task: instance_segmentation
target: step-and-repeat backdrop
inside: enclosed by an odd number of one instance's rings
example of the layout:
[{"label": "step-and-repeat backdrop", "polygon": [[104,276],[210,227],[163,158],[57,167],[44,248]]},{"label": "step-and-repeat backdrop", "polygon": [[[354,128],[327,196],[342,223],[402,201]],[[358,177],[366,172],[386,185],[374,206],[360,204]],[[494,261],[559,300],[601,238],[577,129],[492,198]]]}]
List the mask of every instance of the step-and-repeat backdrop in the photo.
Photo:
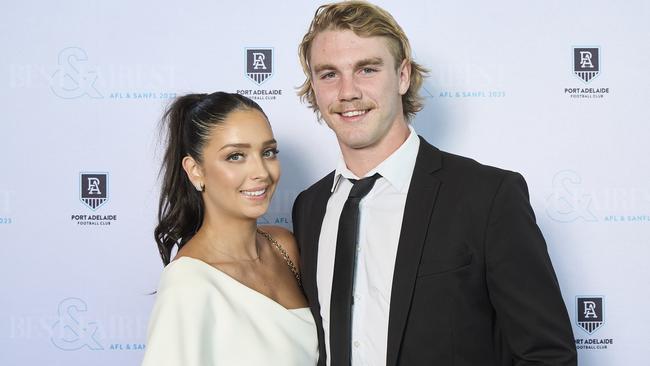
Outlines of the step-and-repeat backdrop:
[{"label": "step-and-repeat backdrop", "polygon": [[[333,135],[294,94],[303,79],[296,48],[317,6],[318,2],[235,1],[133,2],[29,1],[7,3],[0,14],[0,101],[0,248],[3,260],[0,269],[0,365],[139,365],[145,347],[146,327],[162,265],[153,238],[159,188],[158,173],[161,147],[158,124],[163,109],[177,94],[223,90],[240,93],[258,101],[270,117],[280,147],[283,177],[272,207],[260,222],[291,226],[290,208],[297,193],[332,169],[339,152]],[[639,365],[648,363],[650,290],[650,155],[648,105],[650,98],[650,8],[647,1],[491,1],[378,1],[392,13],[410,37],[417,61],[432,70],[421,92],[427,105],[413,123],[416,130],[439,148],[524,174],[529,184],[531,201],[547,242],[572,322],[581,365]]]}]

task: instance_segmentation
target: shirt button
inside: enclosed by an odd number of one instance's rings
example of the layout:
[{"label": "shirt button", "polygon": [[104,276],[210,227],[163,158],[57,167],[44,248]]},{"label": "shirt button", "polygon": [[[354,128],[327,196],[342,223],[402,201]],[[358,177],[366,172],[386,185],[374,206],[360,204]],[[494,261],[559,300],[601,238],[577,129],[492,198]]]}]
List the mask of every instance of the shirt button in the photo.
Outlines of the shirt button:
[{"label": "shirt button", "polygon": [[360,342],[358,341],[354,341],[353,344],[355,348],[358,348],[360,346]]}]

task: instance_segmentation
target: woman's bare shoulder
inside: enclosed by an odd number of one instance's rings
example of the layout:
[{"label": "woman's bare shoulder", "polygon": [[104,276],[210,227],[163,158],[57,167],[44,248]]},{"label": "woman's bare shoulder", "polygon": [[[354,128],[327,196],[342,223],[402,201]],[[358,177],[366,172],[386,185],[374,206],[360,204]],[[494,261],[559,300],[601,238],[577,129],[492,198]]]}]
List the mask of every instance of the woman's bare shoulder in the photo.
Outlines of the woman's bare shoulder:
[{"label": "woman's bare shoulder", "polygon": [[266,225],[258,227],[263,231],[269,234],[272,238],[276,240],[279,244],[287,253],[296,266],[300,265],[299,264],[299,252],[296,240],[292,232],[285,228],[280,226],[272,225]]}]

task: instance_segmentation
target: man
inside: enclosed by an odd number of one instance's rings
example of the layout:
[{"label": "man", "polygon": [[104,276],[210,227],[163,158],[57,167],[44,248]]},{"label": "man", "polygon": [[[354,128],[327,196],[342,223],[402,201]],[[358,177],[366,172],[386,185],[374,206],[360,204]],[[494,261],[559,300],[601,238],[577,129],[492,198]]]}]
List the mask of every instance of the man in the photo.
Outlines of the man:
[{"label": "man", "polygon": [[293,211],[294,230],[301,249],[303,285],[313,313],[319,325],[320,365],[555,365],[576,365],[576,353],[570,323],[543,237],[535,222],[524,179],[519,174],[479,164],[472,160],[440,151],[418,136],[408,122],[422,106],[417,94],[425,71],[412,60],[408,39],[391,15],[379,7],[363,2],[354,1],[320,6],[300,46],[300,57],[307,78],[299,94],[331,128],[337,137],[342,157],[336,170],[297,196]]}]

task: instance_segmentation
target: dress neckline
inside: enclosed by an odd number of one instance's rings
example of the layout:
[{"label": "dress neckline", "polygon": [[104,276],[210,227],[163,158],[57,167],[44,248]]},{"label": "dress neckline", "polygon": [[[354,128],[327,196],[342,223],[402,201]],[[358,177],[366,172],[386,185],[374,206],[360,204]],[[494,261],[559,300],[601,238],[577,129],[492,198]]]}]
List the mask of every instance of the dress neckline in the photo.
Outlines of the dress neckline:
[{"label": "dress neckline", "polygon": [[310,310],[309,306],[305,307],[295,308],[288,308],[266,295],[242,283],[223,271],[214,266],[211,265],[200,259],[188,256],[183,256],[172,261],[172,263],[180,261],[185,259],[189,259],[188,263],[194,262],[207,267],[227,280],[257,296],[264,299],[269,302],[274,304],[287,311],[294,312],[298,312],[306,310]]}]

